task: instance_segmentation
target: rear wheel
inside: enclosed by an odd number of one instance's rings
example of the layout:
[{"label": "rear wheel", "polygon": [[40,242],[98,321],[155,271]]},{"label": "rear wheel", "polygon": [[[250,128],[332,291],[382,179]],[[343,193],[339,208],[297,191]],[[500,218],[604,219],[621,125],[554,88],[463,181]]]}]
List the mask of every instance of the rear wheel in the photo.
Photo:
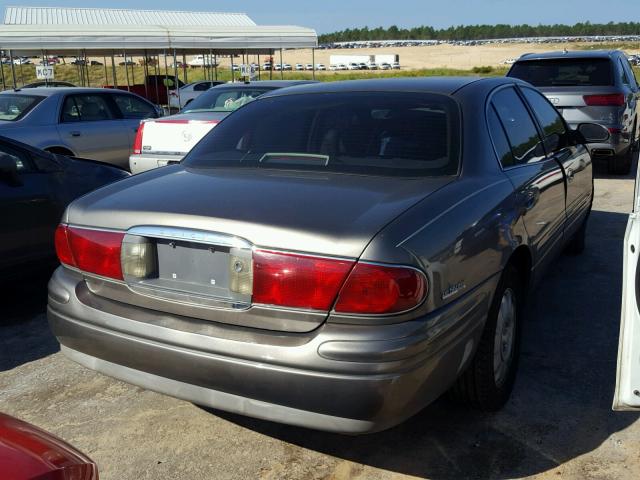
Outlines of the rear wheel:
[{"label": "rear wheel", "polygon": [[449,392],[449,397],[458,402],[464,403],[485,411],[495,411],[501,408],[507,401],[513,388],[517,369],[521,331],[521,315],[524,298],[524,287],[518,272],[513,266],[509,265],[504,272],[495,293],[484,330],[475,355],[466,371],[456,382]]}]

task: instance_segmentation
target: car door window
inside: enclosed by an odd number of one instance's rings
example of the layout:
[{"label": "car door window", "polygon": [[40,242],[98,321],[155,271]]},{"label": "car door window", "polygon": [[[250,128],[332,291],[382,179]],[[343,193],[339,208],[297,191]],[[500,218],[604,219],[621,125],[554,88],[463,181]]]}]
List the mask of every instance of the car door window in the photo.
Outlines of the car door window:
[{"label": "car door window", "polygon": [[627,59],[621,59],[620,62],[621,60],[622,67],[626,73],[629,79],[629,83],[633,88],[637,88],[638,87],[637,80],[634,73],[633,69]]},{"label": "car door window", "polygon": [[487,122],[492,140],[499,160],[503,168],[515,165],[514,164],[514,158],[503,126],[493,106],[489,106],[487,114]]},{"label": "car door window", "polygon": [[541,140],[534,122],[520,97],[513,88],[506,88],[497,92],[492,99],[492,103],[504,128],[511,147],[514,159],[514,164],[522,164],[537,161],[544,157],[544,151]]},{"label": "car door window", "polygon": [[142,119],[154,117],[154,119],[157,115],[154,107],[148,103],[132,95],[120,94],[114,94],[113,96],[114,100],[124,119]]},{"label": "car door window", "polygon": [[620,76],[622,84],[625,85],[629,86],[631,85],[629,76],[628,75],[625,68],[624,67],[622,60],[619,59],[619,64]]},{"label": "car door window", "polygon": [[66,98],[63,105],[61,119],[62,123],[82,122],[100,121],[111,120],[115,118],[114,114],[110,108],[106,98],[102,95],[84,94],[78,95],[71,95]]},{"label": "car door window", "polygon": [[563,139],[566,133],[566,129],[564,121],[557,111],[541,93],[529,88],[522,88],[525,97],[532,109],[544,134],[544,142],[547,153],[551,153],[556,151],[561,147]]},{"label": "car door window", "polygon": [[195,91],[204,91],[208,90],[211,86],[210,82],[203,82],[196,84],[193,89]]}]

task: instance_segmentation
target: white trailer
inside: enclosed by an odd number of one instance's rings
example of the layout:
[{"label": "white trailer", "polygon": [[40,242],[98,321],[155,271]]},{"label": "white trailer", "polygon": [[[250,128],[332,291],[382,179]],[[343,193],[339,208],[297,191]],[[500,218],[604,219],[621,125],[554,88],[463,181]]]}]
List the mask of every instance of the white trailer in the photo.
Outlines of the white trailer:
[{"label": "white trailer", "polygon": [[373,61],[374,55],[330,55],[330,64],[336,65],[339,64],[343,64],[347,65],[351,63],[363,63],[367,64]]},{"label": "white trailer", "polygon": [[370,64],[374,63],[378,65],[385,63],[393,64],[395,62],[399,62],[399,54],[377,54],[375,55],[330,55],[330,63],[334,65],[341,64],[349,65],[351,63],[359,64],[360,63]]},{"label": "white trailer", "polygon": [[395,54],[378,54],[373,56],[374,58],[375,63],[379,65],[383,63],[394,64],[392,63],[398,62],[399,64],[399,55]]}]

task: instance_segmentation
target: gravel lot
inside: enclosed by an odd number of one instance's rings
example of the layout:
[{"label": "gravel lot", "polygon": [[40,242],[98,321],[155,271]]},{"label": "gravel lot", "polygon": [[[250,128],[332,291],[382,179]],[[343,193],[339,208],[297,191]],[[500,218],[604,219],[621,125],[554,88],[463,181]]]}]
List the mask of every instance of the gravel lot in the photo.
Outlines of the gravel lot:
[{"label": "gravel lot", "polygon": [[206,409],[118,381],[78,366],[62,356],[45,320],[46,277],[32,279],[5,293],[0,321],[0,410],[56,433],[91,456],[99,464],[101,480],[154,479],[394,479],[414,477],[440,479],[477,478],[511,478],[640,479],[640,420],[635,413],[615,413],[610,410],[615,378],[621,290],[622,242],[633,193],[633,179],[596,175],[596,199],[589,227],[586,253],[578,257],[561,256],[536,293],[527,323],[520,372],[512,400],[502,412],[488,415],[471,412],[441,400],[397,428],[378,434],[360,437],[346,437],[273,424]]}]

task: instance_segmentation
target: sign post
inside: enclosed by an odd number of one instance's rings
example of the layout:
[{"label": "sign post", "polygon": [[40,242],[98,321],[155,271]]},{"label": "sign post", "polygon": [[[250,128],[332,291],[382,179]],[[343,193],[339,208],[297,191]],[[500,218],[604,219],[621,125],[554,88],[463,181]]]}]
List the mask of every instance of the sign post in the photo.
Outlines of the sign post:
[{"label": "sign post", "polygon": [[50,81],[54,79],[54,67],[49,65],[36,65],[36,77],[40,80],[44,80],[48,83]]}]

